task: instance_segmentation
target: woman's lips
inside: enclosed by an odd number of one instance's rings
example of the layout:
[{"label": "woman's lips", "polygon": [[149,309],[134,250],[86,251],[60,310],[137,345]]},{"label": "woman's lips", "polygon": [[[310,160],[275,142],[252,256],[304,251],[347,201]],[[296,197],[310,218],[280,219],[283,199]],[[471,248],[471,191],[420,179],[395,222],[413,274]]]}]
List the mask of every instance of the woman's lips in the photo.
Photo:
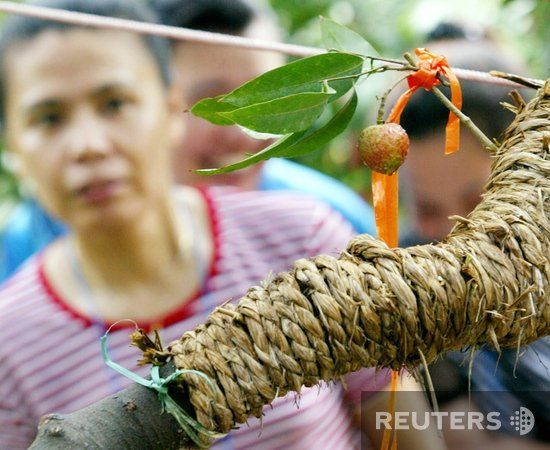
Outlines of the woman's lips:
[{"label": "woman's lips", "polygon": [[109,181],[99,181],[90,183],[83,187],[77,191],[77,196],[87,203],[100,203],[108,200],[115,196],[123,185],[123,182],[119,180],[111,180]]}]

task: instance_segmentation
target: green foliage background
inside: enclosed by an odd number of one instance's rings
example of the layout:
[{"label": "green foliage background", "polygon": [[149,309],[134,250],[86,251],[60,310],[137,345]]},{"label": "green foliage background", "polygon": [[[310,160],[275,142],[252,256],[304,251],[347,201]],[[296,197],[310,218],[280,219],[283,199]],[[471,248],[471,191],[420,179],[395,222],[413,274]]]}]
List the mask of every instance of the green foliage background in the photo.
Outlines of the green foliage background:
[{"label": "green foliage background", "polygon": [[[318,16],[322,15],[350,27],[366,38],[383,56],[398,57],[402,52],[421,45],[427,33],[440,21],[456,21],[486,30],[495,38],[516,51],[528,64],[530,76],[547,78],[550,61],[550,51],[547,46],[550,41],[550,2],[546,0],[322,0],[249,0],[261,6],[268,4],[276,13],[284,34],[284,40],[304,45],[321,46]],[[376,81],[369,80],[368,86],[363,86],[362,91],[368,94],[360,96],[370,99],[360,101],[358,109],[364,113],[356,115],[349,132],[342,135],[329,144],[326,151],[316,152],[300,158],[300,161],[338,178],[359,192],[368,194],[369,182],[366,171],[349,164],[354,148],[355,134],[365,123],[377,106],[375,96],[383,91],[387,85],[384,76],[379,76]],[[15,179],[0,162],[0,222],[19,193]],[[0,157],[4,146],[0,144]]]}]

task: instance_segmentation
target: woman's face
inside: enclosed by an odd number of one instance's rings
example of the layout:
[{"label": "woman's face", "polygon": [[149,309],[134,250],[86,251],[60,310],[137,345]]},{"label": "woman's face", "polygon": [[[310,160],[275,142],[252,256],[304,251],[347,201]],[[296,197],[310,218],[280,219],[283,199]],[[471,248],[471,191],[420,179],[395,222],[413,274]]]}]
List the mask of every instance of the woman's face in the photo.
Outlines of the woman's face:
[{"label": "woman's face", "polygon": [[477,140],[470,134],[466,132],[461,133],[461,142],[459,151],[451,155],[445,155],[443,151],[445,139],[444,132],[426,136],[421,138],[411,139],[410,151],[404,164],[404,173],[410,184],[408,188],[412,194],[413,199],[412,205],[418,236],[426,241],[443,239],[450,231],[454,223],[448,217],[454,215],[467,216],[481,200],[481,192],[490,174],[491,158],[481,147]]},{"label": "woman's face", "polygon": [[33,39],[14,44],[7,53],[5,66],[6,116],[6,136],[9,149],[22,161],[23,176],[35,189],[35,194],[47,209],[73,227],[85,229],[98,226],[120,225],[136,219],[146,210],[160,204],[170,184],[169,151],[176,139],[176,114],[171,109],[158,67],[143,41],[137,36],[122,32],[72,29],[45,31]]}]

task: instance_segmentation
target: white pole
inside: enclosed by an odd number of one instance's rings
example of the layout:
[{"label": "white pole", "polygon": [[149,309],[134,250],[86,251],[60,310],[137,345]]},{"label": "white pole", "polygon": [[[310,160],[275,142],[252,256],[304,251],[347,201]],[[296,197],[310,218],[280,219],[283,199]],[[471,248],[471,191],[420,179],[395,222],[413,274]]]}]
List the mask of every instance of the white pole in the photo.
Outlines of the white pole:
[{"label": "white pole", "polygon": [[[163,25],[95,15],[6,1],[0,1],[0,11],[78,25],[98,27],[158,36],[173,39],[258,50],[273,51],[295,56],[304,57],[325,53],[324,49],[277,42],[266,41],[210,32]],[[458,78],[508,86],[523,87],[519,84],[506,79],[494,77],[485,72],[456,68],[452,68]]]}]

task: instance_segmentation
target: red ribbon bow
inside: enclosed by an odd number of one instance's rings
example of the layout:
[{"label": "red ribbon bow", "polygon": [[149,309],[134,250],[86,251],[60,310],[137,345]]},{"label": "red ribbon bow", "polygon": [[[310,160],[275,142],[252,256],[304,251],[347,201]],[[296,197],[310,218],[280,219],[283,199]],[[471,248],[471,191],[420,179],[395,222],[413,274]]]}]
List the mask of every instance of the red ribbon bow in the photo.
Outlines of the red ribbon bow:
[{"label": "red ribbon bow", "polygon": [[[441,55],[437,55],[433,54],[424,48],[416,48],[415,53],[418,58],[418,70],[407,77],[409,88],[406,92],[401,95],[386,120],[386,122],[390,122],[399,123],[401,115],[408,101],[412,95],[417,89],[422,88],[429,90],[441,83],[438,77],[439,73],[443,75],[449,80],[451,89],[451,101],[459,110],[462,106],[462,94],[460,85],[456,76],[451,70],[445,57]],[[459,144],[459,140],[460,124],[459,119],[454,113],[450,112],[446,128],[445,154],[449,154],[458,150]]]}]

